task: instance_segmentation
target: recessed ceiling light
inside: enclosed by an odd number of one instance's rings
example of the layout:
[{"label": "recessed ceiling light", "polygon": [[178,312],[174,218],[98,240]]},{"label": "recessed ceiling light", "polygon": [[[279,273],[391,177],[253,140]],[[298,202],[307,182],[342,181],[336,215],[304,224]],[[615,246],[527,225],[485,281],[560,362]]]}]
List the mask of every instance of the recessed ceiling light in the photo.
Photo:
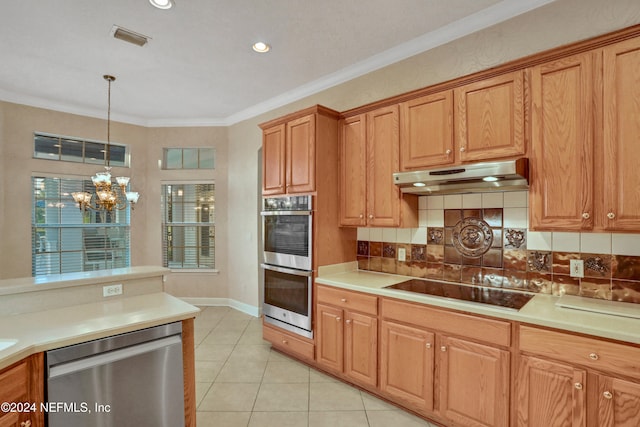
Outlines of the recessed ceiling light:
[{"label": "recessed ceiling light", "polygon": [[255,42],[252,47],[255,52],[261,53],[265,53],[269,51],[270,50],[270,46],[267,44],[263,42]]},{"label": "recessed ceiling light", "polygon": [[173,0],[149,0],[152,5],[157,8],[162,9],[170,9],[173,5]]}]

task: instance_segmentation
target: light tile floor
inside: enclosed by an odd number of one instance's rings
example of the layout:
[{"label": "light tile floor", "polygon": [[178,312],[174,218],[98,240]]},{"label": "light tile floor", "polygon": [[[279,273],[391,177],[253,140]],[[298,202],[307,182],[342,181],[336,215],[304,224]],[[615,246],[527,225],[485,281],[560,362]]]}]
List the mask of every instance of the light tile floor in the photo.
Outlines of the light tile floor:
[{"label": "light tile floor", "polygon": [[262,340],[262,325],[261,320],[227,307],[201,307],[202,311],[195,320],[197,421],[198,427],[372,427],[434,427],[430,423],[397,408],[367,393],[347,385],[271,349],[269,343]]}]

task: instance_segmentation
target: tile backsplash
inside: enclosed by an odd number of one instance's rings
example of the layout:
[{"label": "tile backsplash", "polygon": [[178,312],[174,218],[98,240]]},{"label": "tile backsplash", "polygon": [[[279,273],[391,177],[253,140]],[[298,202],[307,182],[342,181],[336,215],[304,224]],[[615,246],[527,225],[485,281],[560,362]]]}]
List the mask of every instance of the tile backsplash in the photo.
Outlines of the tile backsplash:
[{"label": "tile backsplash", "polygon": [[[557,295],[568,294],[608,300],[640,303],[640,234],[583,233],[563,232],[536,232],[528,230],[528,191],[437,196],[420,196],[419,201],[419,229],[358,228],[358,264],[360,269],[473,284]],[[493,240],[483,249],[484,255],[469,252],[470,257],[465,256],[465,250],[453,245],[453,237],[460,227],[454,228],[464,217],[481,219],[484,235],[492,234]],[[584,278],[571,277],[569,266],[572,259],[581,259],[584,263]]]}]

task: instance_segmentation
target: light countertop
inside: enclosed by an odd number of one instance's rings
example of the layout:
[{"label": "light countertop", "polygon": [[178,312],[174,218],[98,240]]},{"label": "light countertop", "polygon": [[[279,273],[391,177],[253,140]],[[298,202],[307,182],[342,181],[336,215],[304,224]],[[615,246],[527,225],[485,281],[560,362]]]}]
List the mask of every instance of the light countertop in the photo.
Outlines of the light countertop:
[{"label": "light countertop", "polygon": [[[316,283],[357,291],[461,311],[542,326],[554,328],[633,343],[640,344],[640,319],[630,317],[598,313],[562,307],[555,305],[561,297],[542,294],[537,294],[519,311],[479,303],[467,302],[443,297],[439,297],[392,289],[384,288],[416,277],[411,277],[351,269],[352,263],[320,268]],[[627,309],[636,307],[640,316],[640,304],[608,302],[609,311],[615,312],[618,305]]]},{"label": "light countertop", "polygon": [[32,354],[105,337],[195,317],[199,309],[181,300],[163,292],[154,293],[89,303],[29,313],[0,316],[0,370]]}]

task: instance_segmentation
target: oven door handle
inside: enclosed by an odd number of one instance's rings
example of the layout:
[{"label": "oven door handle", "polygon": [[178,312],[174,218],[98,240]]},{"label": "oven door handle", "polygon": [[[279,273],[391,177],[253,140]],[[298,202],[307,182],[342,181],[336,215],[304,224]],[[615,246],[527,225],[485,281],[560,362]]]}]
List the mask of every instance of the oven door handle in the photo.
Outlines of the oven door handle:
[{"label": "oven door handle", "polygon": [[310,216],[312,215],[312,211],[262,211],[260,216]]},{"label": "oven door handle", "polygon": [[309,277],[313,276],[313,271],[299,270],[265,264],[260,264],[263,269],[289,274],[300,276]]}]

